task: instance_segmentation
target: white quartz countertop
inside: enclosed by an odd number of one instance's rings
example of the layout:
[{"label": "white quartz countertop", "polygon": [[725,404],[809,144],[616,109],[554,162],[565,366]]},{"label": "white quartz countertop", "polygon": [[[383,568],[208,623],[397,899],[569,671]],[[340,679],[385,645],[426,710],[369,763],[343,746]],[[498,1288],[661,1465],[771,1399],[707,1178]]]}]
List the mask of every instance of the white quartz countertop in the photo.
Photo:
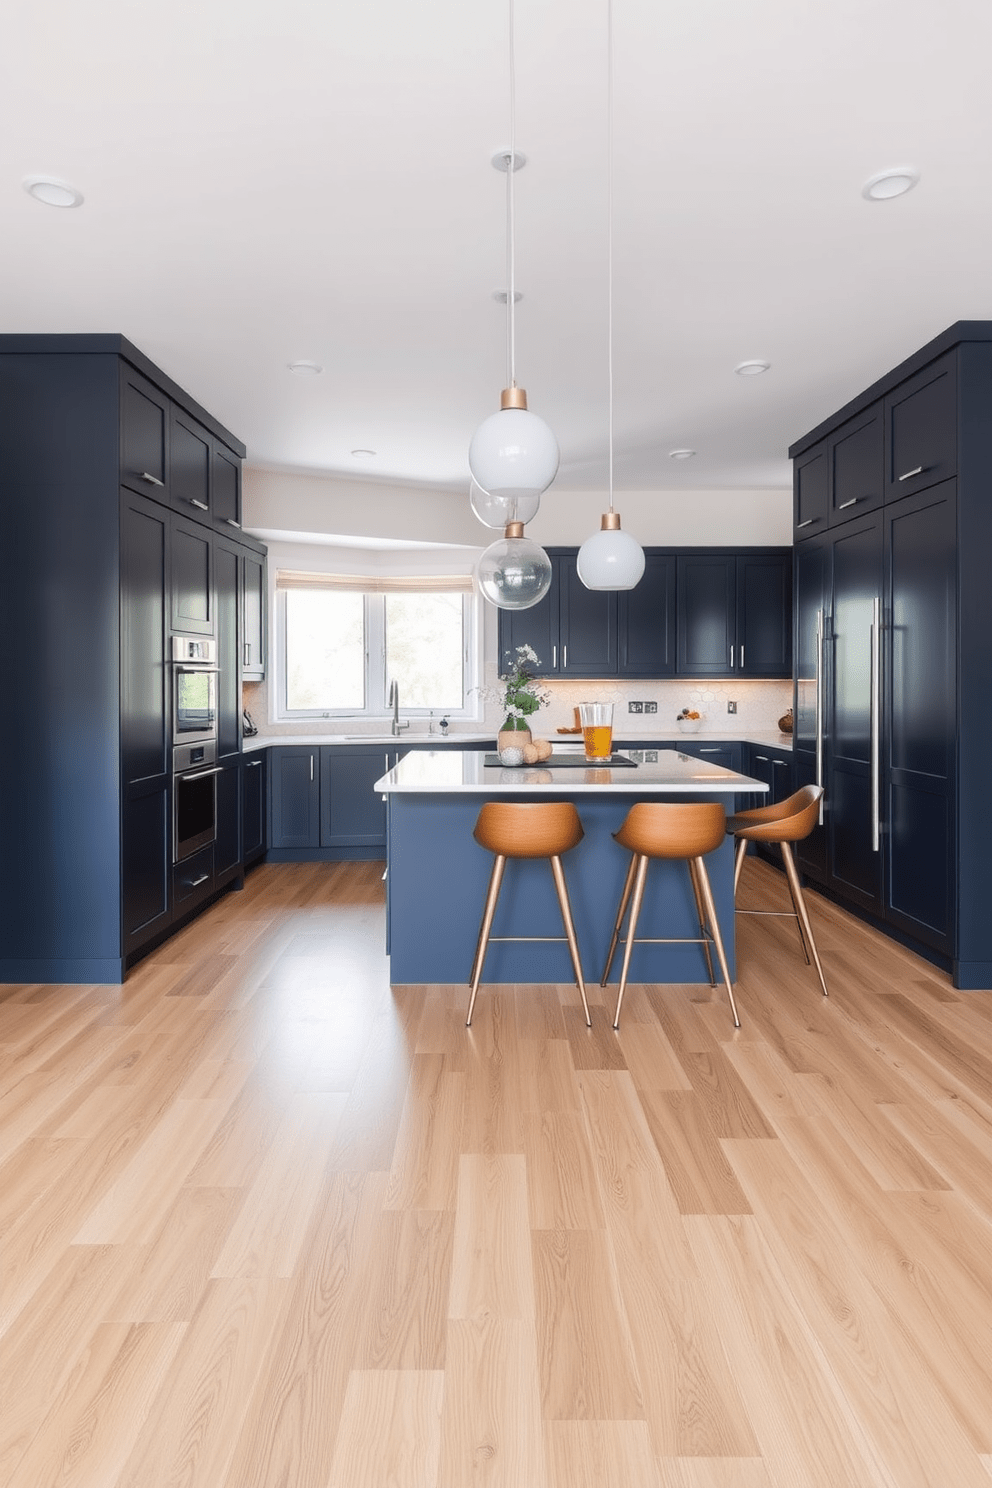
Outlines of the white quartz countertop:
[{"label": "white quartz countertop", "polygon": [[[374,745],[392,748],[442,751],[449,747],[471,743],[495,749],[494,733],[450,733],[447,737],[404,733],[396,737],[389,733],[356,735],[335,733],[294,735],[262,734],[243,739],[243,752],[247,754],[266,747],[285,746],[306,747]],[[689,747],[710,741],[747,742],[780,751],[792,752],[793,738],[775,729],[739,731],[711,728],[684,735],[670,729],[660,728],[635,734],[626,730],[615,730],[615,740],[617,748],[641,748],[654,741],[661,741],[679,749],[682,738]],[[556,749],[577,742],[578,736],[549,733],[537,726],[536,737],[549,737]]]},{"label": "white quartz countertop", "polygon": [[592,766],[554,768],[554,759],[533,767],[486,767],[486,751],[415,751],[403,757],[396,766],[375,783],[374,790],[385,793],[502,795],[523,792],[545,795],[601,794],[610,791],[648,795],[693,794],[733,794],[739,792],[766,792],[766,783],[684,754],[674,748],[657,750],[657,761],[639,763],[636,768]]}]

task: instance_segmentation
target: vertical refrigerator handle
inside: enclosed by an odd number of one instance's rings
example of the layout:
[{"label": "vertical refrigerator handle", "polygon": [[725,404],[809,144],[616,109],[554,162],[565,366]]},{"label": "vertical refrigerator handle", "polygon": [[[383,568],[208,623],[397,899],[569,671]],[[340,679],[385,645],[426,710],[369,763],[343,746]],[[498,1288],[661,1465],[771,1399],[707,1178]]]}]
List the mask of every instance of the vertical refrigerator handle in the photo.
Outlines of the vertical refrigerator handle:
[{"label": "vertical refrigerator handle", "polygon": [[[816,785],[822,789],[823,785],[824,734],[823,713],[824,692],[823,683],[823,662],[824,612],[819,608],[816,612],[815,648],[815,703],[816,725]],[[823,826],[823,798],[821,794],[819,809],[819,825]]]},{"label": "vertical refrigerator handle", "polygon": [[871,818],[872,852],[880,851],[880,712],[881,690],[880,667],[880,632],[881,628],[880,599],[875,597],[872,607],[871,643],[871,703],[870,726]]}]

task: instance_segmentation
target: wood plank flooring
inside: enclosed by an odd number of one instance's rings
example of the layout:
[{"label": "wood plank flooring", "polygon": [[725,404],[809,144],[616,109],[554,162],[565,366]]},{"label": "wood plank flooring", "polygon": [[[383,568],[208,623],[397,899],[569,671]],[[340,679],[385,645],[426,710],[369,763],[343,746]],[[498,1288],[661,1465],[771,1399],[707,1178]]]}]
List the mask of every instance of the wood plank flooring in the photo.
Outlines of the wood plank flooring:
[{"label": "wood plank flooring", "polygon": [[[0,987],[0,1482],[12,1488],[688,1488],[989,1488],[992,1483],[992,992],[956,994],[947,977],[811,894],[811,914],[832,996],[824,1001],[789,921],[742,920],[739,933],[738,1032],[718,988],[632,986],[619,1035],[610,1026],[613,993],[590,989],[594,1027],[587,1031],[574,986],[481,987],[473,1029],[464,1028],[465,987],[389,987],[380,864],[268,865],[134,970],[123,987]],[[742,889],[754,904],[782,897],[783,879],[750,859]]]}]

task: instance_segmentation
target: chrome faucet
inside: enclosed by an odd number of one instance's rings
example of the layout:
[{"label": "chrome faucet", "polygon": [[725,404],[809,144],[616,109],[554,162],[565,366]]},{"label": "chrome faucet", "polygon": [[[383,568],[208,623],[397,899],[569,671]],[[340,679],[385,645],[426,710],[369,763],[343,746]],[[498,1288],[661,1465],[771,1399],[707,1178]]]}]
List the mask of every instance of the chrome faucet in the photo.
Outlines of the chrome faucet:
[{"label": "chrome faucet", "polygon": [[392,734],[396,737],[402,730],[410,728],[409,721],[399,722],[399,694],[397,681],[393,680],[390,685],[389,698],[389,704],[393,709],[393,715],[391,728]]}]

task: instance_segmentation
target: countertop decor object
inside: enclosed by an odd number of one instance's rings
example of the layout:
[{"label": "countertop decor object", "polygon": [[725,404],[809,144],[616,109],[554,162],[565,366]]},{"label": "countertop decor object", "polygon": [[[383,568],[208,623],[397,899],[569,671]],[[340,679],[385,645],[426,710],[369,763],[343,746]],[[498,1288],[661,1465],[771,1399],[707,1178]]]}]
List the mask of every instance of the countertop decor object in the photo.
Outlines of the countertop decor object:
[{"label": "countertop decor object", "polygon": [[531,742],[531,733],[528,721],[551,696],[537,684],[533,669],[540,665],[540,660],[531,646],[523,644],[506,654],[507,670],[500,676],[500,687],[481,689],[483,699],[497,703],[506,713],[498,735],[497,746],[500,752],[507,747],[517,746],[522,749]]},{"label": "countertop decor object", "polygon": [[695,710],[683,709],[676,721],[681,733],[694,733],[698,731],[703,721],[703,715]]},{"label": "countertop decor object", "polygon": [[790,708],[778,721],[778,726],[781,732],[791,735],[793,733],[794,721],[793,710]]}]

